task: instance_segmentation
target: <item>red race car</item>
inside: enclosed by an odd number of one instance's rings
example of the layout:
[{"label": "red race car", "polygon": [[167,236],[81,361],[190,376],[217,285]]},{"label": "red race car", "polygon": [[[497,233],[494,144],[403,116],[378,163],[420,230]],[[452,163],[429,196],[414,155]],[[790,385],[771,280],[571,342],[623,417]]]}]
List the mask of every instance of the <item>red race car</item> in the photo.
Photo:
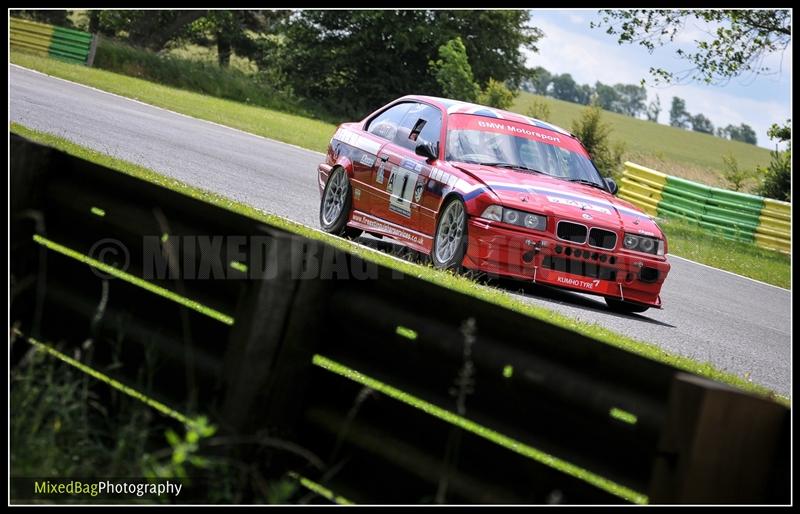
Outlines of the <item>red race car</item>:
[{"label": "red race car", "polygon": [[613,180],[601,177],[581,143],[567,131],[547,123],[518,114],[464,102],[425,96],[405,96],[375,111],[360,122],[341,123],[330,142],[325,160],[318,168],[318,182],[321,194],[320,223],[324,231],[352,238],[364,232],[391,239],[429,256],[437,268],[464,268],[603,296],[612,310],[637,313],[661,305],[659,293],[670,268],[665,237],[652,218],[633,205],[614,196],[617,187]]}]

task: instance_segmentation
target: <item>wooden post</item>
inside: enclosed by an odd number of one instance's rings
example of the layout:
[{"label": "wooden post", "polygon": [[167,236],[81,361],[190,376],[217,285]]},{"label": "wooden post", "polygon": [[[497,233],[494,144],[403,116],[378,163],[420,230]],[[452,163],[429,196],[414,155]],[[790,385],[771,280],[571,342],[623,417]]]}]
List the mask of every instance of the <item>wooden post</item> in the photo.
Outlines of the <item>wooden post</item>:
[{"label": "wooden post", "polygon": [[776,478],[776,470],[787,470],[790,451],[783,433],[789,419],[789,410],[779,404],[704,378],[677,372],[672,384],[668,414],[659,444],[650,487],[650,502],[654,504],[731,504],[776,503],[784,500],[775,497],[775,489],[772,483]]}]

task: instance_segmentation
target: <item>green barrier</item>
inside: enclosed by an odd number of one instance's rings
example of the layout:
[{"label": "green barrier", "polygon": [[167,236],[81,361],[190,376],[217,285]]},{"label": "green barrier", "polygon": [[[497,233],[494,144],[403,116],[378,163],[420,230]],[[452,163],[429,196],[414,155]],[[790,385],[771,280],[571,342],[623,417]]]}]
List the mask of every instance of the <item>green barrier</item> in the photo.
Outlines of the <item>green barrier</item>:
[{"label": "green barrier", "polygon": [[633,203],[649,214],[666,218],[679,218],[727,238],[752,243],[764,248],[787,253],[791,247],[791,204],[746,193],[731,191],[702,184],[678,177],[669,176],[654,170],[626,161],[618,196]]},{"label": "green barrier", "polygon": [[74,63],[85,64],[91,66],[93,62],[96,46],[96,37],[89,33],[62,27],[57,27],[45,24],[17,18],[10,18],[10,47]]}]

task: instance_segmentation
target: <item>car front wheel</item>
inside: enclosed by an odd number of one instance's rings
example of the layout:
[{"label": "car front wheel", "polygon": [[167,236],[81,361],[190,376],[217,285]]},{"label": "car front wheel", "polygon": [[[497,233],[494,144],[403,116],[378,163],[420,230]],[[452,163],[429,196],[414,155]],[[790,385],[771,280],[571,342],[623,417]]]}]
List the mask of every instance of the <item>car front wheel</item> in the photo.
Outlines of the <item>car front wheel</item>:
[{"label": "car front wheel", "polygon": [[615,299],[611,298],[604,298],[607,305],[612,311],[622,313],[639,313],[647,311],[649,308],[649,306],[628,302]]},{"label": "car front wheel", "polygon": [[320,207],[320,224],[323,230],[329,233],[350,238],[358,237],[363,231],[347,226],[352,206],[351,186],[348,178],[343,168],[336,168],[332,173],[327,182],[322,197]]},{"label": "car front wheel", "polygon": [[457,197],[453,197],[443,208],[437,224],[431,256],[434,266],[441,269],[459,269],[467,249],[467,215],[463,201]]}]

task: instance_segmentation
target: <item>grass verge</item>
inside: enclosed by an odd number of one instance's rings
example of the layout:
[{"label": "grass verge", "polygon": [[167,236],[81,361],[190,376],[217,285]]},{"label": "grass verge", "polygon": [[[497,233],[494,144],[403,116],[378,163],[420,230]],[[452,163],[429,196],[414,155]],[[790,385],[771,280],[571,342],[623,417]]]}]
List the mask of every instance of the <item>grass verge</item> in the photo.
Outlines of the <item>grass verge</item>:
[{"label": "grass verge", "polygon": [[10,54],[11,63],[119,95],[190,116],[214,122],[258,135],[324,153],[336,125],[272,109],[264,108],[196,93],[116,73],[15,51]]},{"label": "grass verge", "polygon": [[765,249],[751,243],[738,242],[699,228],[685,221],[674,219],[659,221],[659,225],[666,234],[669,246],[669,253],[717,268],[725,270],[787,289],[791,289],[791,259],[789,255]]},{"label": "grass verge", "polygon": [[667,352],[655,345],[624,336],[593,323],[582,322],[543,308],[526,303],[502,290],[482,286],[467,278],[405,261],[378,251],[271,214],[211,192],[200,189],[145,168],[72,143],[62,138],[29,129],[13,122],[9,130],[33,141],[48,145],[80,158],[85,159],[209,203],[272,225],[296,234],[325,242],[366,260],[400,271],[404,273],[512,310],[542,321],[567,328],[609,345],[706,377],[735,386],[753,393],[767,396],[788,405],[790,401],[768,389],[738,376],[718,369],[709,363],[703,363]]},{"label": "grass verge", "polygon": [[[80,83],[184,114],[218,123],[262,136],[314,150],[324,152],[328,141],[335,130],[335,125],[305,117],[199,94],[119,74],[12,51],[10,62],[51,75]],[[670,245],[670,253],[788,289],[790,272],[789,259],[776,252],[760,249],[754,245],[709,237],[707,232],[672,224],[666,229]],[[560,110],[553,111],[577,114],[583,106],[551,99]],[[652,129],[656,124],[618,115],[617,123],[641,123]],[[738,142],[749,152],[756,151],[757,147]],[[697,243],[710,241],[709,247],[705,247]],[[677,128],[658,126],[663,128],[685,132]],[[524,103],[516,109],[523,113]],[[712,138],[724,143],[733,142]],[[233,88],[240,86],[238,81]]]}]

